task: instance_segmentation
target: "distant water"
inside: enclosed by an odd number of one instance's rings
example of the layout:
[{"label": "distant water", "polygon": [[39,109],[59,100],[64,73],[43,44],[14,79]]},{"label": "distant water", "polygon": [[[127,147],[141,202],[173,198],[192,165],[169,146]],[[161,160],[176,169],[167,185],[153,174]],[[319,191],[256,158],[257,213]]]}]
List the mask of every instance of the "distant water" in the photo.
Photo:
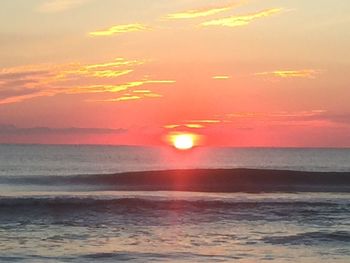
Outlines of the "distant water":
[{"label": "distant water", "polygon": [[170,148],[121,147],[105,146],[55,146],[33,145],[0,145],[0,176],[50,175],[103,174],[132,171],[158,170],[171,169],[196,168],[245,168],[274,169],[308,171],[350,171],[350,149],[293,149],[255,148],[251,149],[243,148],[199,148],[186,152],[179,152]]},{"label": "distant water", "polygon": [[[350,194],[333,192],[323,193],[198,193],[169,191],[111,191],[90,189],[85,185],[71,185],[69,180],[62,180],[62,185],[53,184],[60,178],[75,175],[99,175],[119,172],[191,168],[247,168],[313,171],[341,171],[350,172],[350,149],[241,149],[219,148],[213,149],[199,148],[185,153],[165,148],[114,147],[110,146],[42,146],[0,145],[0,262],[116,262],[120,261],[141,262],[305,262],[350,262]],[[25,178],[49,178],[46,184],[36,184]]]}]

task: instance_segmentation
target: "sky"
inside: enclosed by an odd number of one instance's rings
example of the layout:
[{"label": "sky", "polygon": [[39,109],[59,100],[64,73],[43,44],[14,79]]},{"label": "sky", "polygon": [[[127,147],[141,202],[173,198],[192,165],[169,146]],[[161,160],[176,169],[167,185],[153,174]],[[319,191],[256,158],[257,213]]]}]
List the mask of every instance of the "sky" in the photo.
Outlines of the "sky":
[{"label": "sky", "polygon": [[0,143],[94,144],[165,145],[167,135],[179,132],[198,134],[203,146],[269,147],[350,147],[350,92],[349,85],[350,63],[350,0],[239,0],[235,1],[177,0],[3,0],[0,5]]}]

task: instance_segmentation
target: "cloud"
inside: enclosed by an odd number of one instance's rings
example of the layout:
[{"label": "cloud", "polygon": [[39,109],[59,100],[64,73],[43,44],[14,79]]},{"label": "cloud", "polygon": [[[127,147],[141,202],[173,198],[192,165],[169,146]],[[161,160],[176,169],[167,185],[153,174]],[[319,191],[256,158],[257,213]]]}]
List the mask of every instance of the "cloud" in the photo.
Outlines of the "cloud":
[{"label": "cloud", "polygon": [[127,60],[123,58],[116,58],[114,61],[101,63],[83,65],[79,63],[72,64],[68,65],[61,71],[59,76],[65,78],[68,76],[86,75],[94,77],[117,77],[125,75],[131,73],[136,66],[142,65],[147,61],[143,60]]},{"label": "cloud", "polygon": [[106,68],[114,67],[127,66],[143,65],[145,61],[139,60],[127,60],[123,58],[117,58],[113,60],[115,61],[109,62],[94,64],[88,65],[84,67],[89,70],[91,69]]},{"label": "cloud", "polygon": [[163,126],[163,128],[168,129],[176,129],[180,128],[181,129],[185,128],[194,129],[200,129],[206,127],[202,124],[194,123],[184,123],[180,124],[168,124]]},{"label": "cloud", "polygon": [[45,79],[52,77],[52,73],[44,65],[38,66],[28,65],[30,66],[23,66],[11,68],[5,68],[0,71],[0,104],[4,104],[17,102],[43,95],[50,95],[50,92],[43,87],[39,84]]},{"label": "cloud", "polygon": [[322,127],[337,127],[346,125],[350,125],[350,115],[344,114],[342,115],[331,113],[325,110],[320,109],[320,110],[314,109],[316,110],[294,111],[288,111],[266,112],[238,112],[227,114],[222,117],[229,122],[235,125],[244,124],[257,127],[262,126],[299,126]]},{"label": "cloud", "polygon": [[[138,81],[128,82],[123,84],[117,85],[99,85],[82,87],[78,87],[71,90],[70,92],[74,93],[78,92],[79,93],[81,93],[83,89],[85,93],[90,93],[111,92],[113,92],[111,93],[123,91],[130,90],[128,89],[139,87],[148,84],[171,84],[176,82],[172,80],[141,80],[143,81]],[[139,93],[151,93],[151,91],[149,90],[140,90],[143,92],[139,90],[135,90],[132,92]],[[146,94],[144,95],[148,95],[150,94]]]},{"label": "cloud", "polygon": [[142,90],[133,90],[133,93],[150,93],[153,91],[144,89]]},{"label": "cloud", "polygon": [[254,75],[263,76],[269,76],[281,78],[315,78],[318,73],[319,75],[320,71],[311,69],[306,69],[304,70],[278,70],[269,72],[265,72],[257,73]]},{"label": "cloud", "polygon": [[51,96],[55,93],[49,90],[48,90],[36,88],[14,87],[10,88],[12,89],[6,89],[0,90],[0,105],[3,104],[15,103],[34,98],[44,96]]},{"label": "cloud", "polygon": [[243,130],[261,127],[286,127],[290,126],[299,127],[318,127],[341,128],[350,128],[350,112],[346,113],[336,113],[321,109],[313,109],[315,110],[293,111],[258,112],[235,112],[227,114],[217,115],[216,114],[215,119],[202,119],[182,121],[164,125],[163,128],[170,130],[182,130],[187,128],[191,129],[212,128],[218,127],[218,125],[229,125],[234,129],[239,129]]},{"label": "cloud", "polygon": [[76,134],[80,135],[91,134],[117,134],[126,133],[128,130],[120,128],[119,129],[99,128],[83,128],[77,127],[61,128],[39,127],[22,128],[11,125],[0,124],[0,136],[7,135],[23,135],[27,136],[36,135],[72,135]]},{"label": "cloud", "polygon": [[21,80],[38,76],[48,73],[47,71],[41,70],[29,70],[19,71],[8,69],[4,69],[0,71],[0,81],[14,80],[13,79]]},{"label": "cloud", "polygon": [[43,2],[37,9],[37,11],[44,13],[50,13],[61,12],[70,9],[75,8],[82,5],[86,3],[91,0],[50,0]]},{"label": "cloud", "polygon": [[145,96],[143,97],[154,98],[160,98],[164,96],[162,94],[154,93],[147,93],[143,95]]},{"label": "cloud", "polygon": [[[159,98],[164,96],[154,92],[148,89],[136,90],[131,90],[131,89],[139,87],[144,85],[151,84],[171,84],[177,82],[173,80],[143,80],[141,81],[136,81],[118,85],[114,86],[103,86],[93,87],[87,88],[87,92],[97,93],[100,92],[113,92],[128,91],[116,98],[107,99],[99,100],[87,100],[90,102],[117,102],[133,100],[137,100],[147,98]],[[134,94],[127,93],[129,90]]]},{"label": "cloud", "polygon": [[216,76],[211,77],[216,80],[225,80],[230,79],[230,76],[224,75],[220,75]]},{"label": "cloud", "polygon": [[136,87],[149,83],[157,83],[165,81],[152,80],[132,81],[125,84],[117,85],[109,84],[116,79],[129,74],[133,72],[136,66],[144,64],[144,60],[127,60],[122,58],[118,58],[114,60],[101,63],[89,64],[71,63],[60,65],[43,64],[22,66],[9,68],[0,69],[0,104],[14,103],[41,96],[53,96],[59,94],[73,94],[90,93],[113,92],[119,92],[129,88]]},{"label": "cloud", "polygon": [[226,115],[229,119],[242,118],[307,118],[316,116],[320,116],[324,115],[327,111],[325,110],[310,110],[306,111],[302,111],[290,112],[286,111],[270,112],[239,112],[231,113]]},{"label": "cloud", "polygon": [[229,6],[215,7],[203,9],[195,9],[177,13],[169,14],[164,17],[167,19],[189,19],[201,17],[205,17],[217,14],[223,12],[228,11],[238,5],[227,5]]},{"label": "cloud", "polygon": [[135,24],[132,24],[116,25],[109,28],[97,31],[91,32],[89,32],[89,35],[92,36],[96,37],[101,36],[107,36],[116,35],[124,33],[132,32],[143,31],[150,29],[149,27],[143,24],[137,23],[133,23]]},{"label": "cloud", "polygon": [[99,70],[101,71],[96,71],[93,75],[93,76],[100,77],[117,77],[129,74],[130,73],[134,71],[132,70]]},{"label": "cloud", "polygon": [[139,96],[121,96],[121,97],[113,99],[102,100],[104,101],[102,102],[118,102],[123,101],[138,100],[142,98]]},{"label": "cloud", "polygon": [[200,128],[204,128],[204,125],[200,124],[188,123],[190,124],[185,124],[184,126],[188,128],[199,129]]},{"label": "cloud", "polygon": [[222,122],[221,120],[215,119],[198,119],[196,120],[184,121],[177,124],[168,124],[163,126],[163,128],[168,129],[186,128],[195,129],[199,129],[204,128],[207,126],[217,124]]},{"label": "cloud", "polygon": [[214,119],[205,119],[201,120],[192,120],[188,122],[197,123],[206,123],[211,124],[220,123],[221,121],[222,120]]},{"label": "cloud", "polygon": [[283,8],[271,8],[273,9],[269,9],[254,13],[246,15],[234,16],[207,21],[200,24],[202,26],[219,26],[234,27],[247,25],[257,19],[270,16],[281,12]]},{"label": "cloud", "polygon": [[162,126],[166,129],[172,129],[180,127],[182,125],[174,124],[169,124]]},{"label": "cloud", "polygon": [[6,99],[8,98],[22,96],[26,96],[37,93],[38,91],[37,89],[33,89],[20,87],[15,87],[17,88],[10,89],[0,90],[0,100]]}]

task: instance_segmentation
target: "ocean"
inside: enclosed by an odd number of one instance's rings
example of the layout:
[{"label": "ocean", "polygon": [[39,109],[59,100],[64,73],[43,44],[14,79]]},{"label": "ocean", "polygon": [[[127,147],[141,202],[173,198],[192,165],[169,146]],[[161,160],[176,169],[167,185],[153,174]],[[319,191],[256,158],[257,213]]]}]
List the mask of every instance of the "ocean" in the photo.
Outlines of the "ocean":
[{"label": "ocean", "polygon": [[200,147],[185,152],[164,147],[92,146],[4,145],[0,145],[0,262],[209,262],[350,262],[350,149],[252,148],[210,148]]}]

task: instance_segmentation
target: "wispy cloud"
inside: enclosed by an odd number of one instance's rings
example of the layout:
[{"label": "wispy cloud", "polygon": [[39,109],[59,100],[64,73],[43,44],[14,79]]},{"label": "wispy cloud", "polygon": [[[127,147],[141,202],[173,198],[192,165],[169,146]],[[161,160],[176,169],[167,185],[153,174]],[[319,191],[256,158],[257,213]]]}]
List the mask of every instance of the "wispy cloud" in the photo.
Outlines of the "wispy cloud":
[{"label": "wispy cloud", "polygon": [[225,80],[230,79],[230,76],[224,75],[219,75],[211,77],[216,80]]},{"label": "wispy cloud", "polygon": [[181,126],[182,125],[174,124],[169,124],[162,126],[166,129],[173,129]]},{"label": "wispy cloud", "polygon": [[116,25],[109,28],[91,32],[89,32],[89,35],[92,36],[96,37],[101,36],[109,36],[121,34],[131,32],[143,31],[151,29],[150,28],[150,27],[146,25],[138,23],[132,23],[134,24],[130,24]]},{"label": "wispy cloud", "polygon": [[144,93],[142,94],[148,93],[146,94],[153,92],[150,90],[143,89],[141,90],[133,90],[133,93]]},{"label": "wispy cloud", "polygon": [[290,112],[286,111],[270,112],[238,112],[227,114],[226,117],[230,119],[243,118],[301,118],[319,116],[323,115],[328,111],[324,110],[309,110],[307,111],[302,111]]},{"label": "wispy cloud", "polygon": [[64,11],[70,9],[75,8],[92,0],[47,0],[40,5],[38,6],[37,11],[45,13],[52,13]]},{"label": "wispy cloud", "polygon": [[[123,93],[119,96],[115,98],[99,100],[89,100],[89,102],[117,102],[135,100],[143,99],[148,98],[158,98],[163,97],[163,95],[156,93],[151,90],[147,89],[137,90],[133,90],[131,89],[140,87],[144,85],[155,84],[172,84],[177,81],[171,80],[143,80],[141,81],[136,81],[118,85],[114,86],[108,86],[88,87],[86,92],[96,93],[101,92],[111,92],[115,93],[116,92],[124,91],[127,93]],[[130,92],[135,94],[128,93]]]},{"label": "wispy cloud", "polygon": [[109,99],[104,101],[109,102],[114,102],[123,101],[138,100],[142,98],[139,96],[121,96],[121,97],[114,99]]},{"label": "wispy cloud", "polygon": [[86,65],[78,63],[66,65],[60,70],[59,74],[57,74],[57,78],[68,79],[66,78],[71,78],[75,76],[83,76],[103,78],[112,78],[121,76],[126,75],[133,72],[135,67],[143,64],[147,61],[141,60],[127,60],[123,58],[118,58],[111,62],[108,62],[92,64],[88,64]]},{"label": "wispy cloud", "polygon": [[[117,92],[124,91],[128,90],[132,88],[136,88],[147,84],[171,84],[176,82],[173,80],[140,80],[142,81],[138,81],[128,82],[123,84],[117,85],[97,85],[82,87],[78,87],[77,89],[78,93],[81,89],[82,88],[86,90],[86,92],[92,93],[107,92]],[[137,93],[151,93],[150,89],[146,91],[145,90],[141,90],[142,92],[138,90],[134,90],[133,92]]]},{"label": "wispy cloud", "polygon": [[146,61],[138,60],[127,60],[123,58],[116,58],[114,61],[110,62],[101,63],[86,65],[85,68],[89,70],[91,69],[108,68],[112,67],[129,66],[142,65]]},{"label": "wispy cloud", "polygon": [[217,14],[223,12],[228,11],[232,9],[238,5],[238,4],[234,5],[230,5],[218,7],[214,7],[202,9],[195,9],[189,10],[182,12],[175,13],[166,15],[165,18],[168,19],[189,19],[201,17],[205,17]]},{"label": "wispy cloud", "polygon": [[254,13],[246,15],[234,16],[207,21],[200,24],[202,26],[220,26],[233,27],[244,26],[249,24],[255,20],[259,19],[260,18],[268,17],[281,12],[283,8],[271,8],[273,9],[269,9]]},{"label": "wispy cloud", "polygon": [[183,125],[188,128],[197,129],[204,128],[204,125],[200,124],[191,123]]},{"label": "wispy cloud", "polygon": [[191,129],[198,129],[205,128],[205,126],[204,124],[194,123],[182,123],[180,124],[168,124],[163,126],[163,128],[171,130],[178,129],[188,128]]},{"label": "wispy cloud", "polygon": [[163,128],[168,129],[179,129],[183,128],[198,129],[204,128],[210,125],[218,124],[222,122],[221,120],[215,119],[196,119],[198,120],[183,121],[176,124],[167,124],[163,126]]},{"label": "wispy cloud", "polygon": [[130,73],[134,71],[132,70],[128,69],[130,70],[104,70],[98,71],[93,74],[93,76],[100,77],[117,77],[125,75]]},{"label": "wispy cloud", "polygon": [[344,127],[350,127],[350,113],[341,113],[341,114],[332,112],[322,109],[313,109],[315,110],[293,111],[283,111],[261,112],[248,111],[246,112],[234,112],[215,116],[215,119],[202,119],[182,121],[177,122],[164,125],[163,128],[168,130],[179,131],[186,129],[198,129],[205,128],[209,129],[219,127],[219,125],[228,125],[234,129],[247,130],[262,127],[278,127],[276,126],[285,127],[291,126],[298,127],[331,127],[335,128]]},{"label": "wispy cloud", "polygon": [[211,124],[220,123],[221,121],[222,120],[214,119],[203,119],[199,120],[192,120],[189,122],[196,123],[206,123]]},{"label": "wispy cloud", "polygon": [[146,94],[141,95],[137,95],[125,94],[120,96],[120,97],[109,99],[101,100],[96,101],[98,102],[116,102],[131,101],[144,99],[149,98],[158,98],[163,96],[161,94],[153,93],[148,93]]},{"label": "wispy cloud", "polygon": [[158,93],[156,93],[150,92],[152,93],[148,93],[144,94],[144,97],[153,98],[159,98],[163,97],[163,95]]},{"label": "wispy cloud", "polygon": [[4,104],[17,102],[33,98],[39,96],[50,96],[51,92],[47,89],[46,89],[40,85],[44,80],[52,77],[53,75],[50,70],[47,69],[48,65],[42,65],[38,66],[32,65],[27,66],[23,66],[11,68],[5,68],[0,70],[0,104]]},{"label": "wispy cloud", "polygon": [[[173,80],[159,80],[145,79],[125,82],[120,84],[113,84],[118,79],[133,72],[136,66],[146,63],[141,60],[128,60],[119,58],[114,60],[100,63],[90,64],[72,63],[60,65],[32,65],[17,67],[0,69],[0,104],[14,103],[42,96],[52,96],[60,94],[116,93],[139,87],[145,85],[170,84],[176,82]],[[160,97],[161,95],[151,91],[146,94],[142,94],[142,97]],[[127,77],[131,80],[131,75]]]},{"label": "wispy cloud", "polygon": [[303,70],[279,70],[267,72],[263,72],[257,73],[254,75],[263,76],[269,76],[281,78],[315,78],[318,73],[319,75],[320,71],[319,70],[307,69]]}]

